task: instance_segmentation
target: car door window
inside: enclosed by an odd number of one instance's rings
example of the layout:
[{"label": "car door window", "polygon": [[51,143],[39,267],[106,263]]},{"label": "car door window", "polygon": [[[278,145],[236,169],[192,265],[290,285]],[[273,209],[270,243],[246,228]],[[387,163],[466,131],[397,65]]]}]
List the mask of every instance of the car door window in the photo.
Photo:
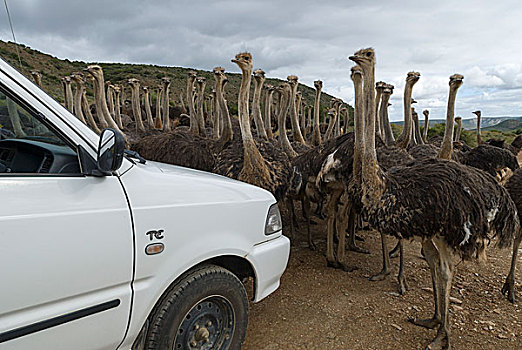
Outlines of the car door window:
[{"label": "car door window", "polygon": [[77,153],[60,136],[44,123],[39,115],[23,105],[9,95],[0,87],[0,176],[19,174],[38,174],[42,175],[53,174],[73,175],[81,173]]}]

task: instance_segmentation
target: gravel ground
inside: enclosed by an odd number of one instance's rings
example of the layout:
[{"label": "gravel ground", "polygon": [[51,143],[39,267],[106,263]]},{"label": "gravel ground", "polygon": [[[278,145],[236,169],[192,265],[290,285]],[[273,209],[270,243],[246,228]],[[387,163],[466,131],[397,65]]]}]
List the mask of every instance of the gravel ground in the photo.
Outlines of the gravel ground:
[{"label": "gravel ground", "polygon": [[[420,328],[407,321],[409,317],[416,316],[427,318],[433,314],[433,302],[429,269],[426,262],[420,258],[420,242],[409,242],[405,243],[405,267],[410,289],[403,297],[398,294],[396,278],[398,259],[393,259],[394,271],[385,281],[369,282],[368,277],[381,269],[380,238],[375,232],[362,232],[358,234],[366,240],[358,245],[371,250],[370,255],[348,252],[347,261],[356,266],[358,270],[347,272],[327,267],[324,256],[326,227],[323,221],[311,227],[320,250],[313,252],[307,249],[304,223],[300,222],[298,242],[292,248],[289,263],[278,290],[260,303],[251,305],[249,328],[243,349],[250,350],[275,349],[423,349],[436,336],[436,331]],[[488,261],[484,263],[464,262],[459,263],[453,285],[452,296],[457,299],[451,306],[451,337],[453,349],[522,349],[522,287],[518,286],[518,304],[511,304],[500,293],[510,262],[511,250],[501,251],[491,247],[488,252]]]}]

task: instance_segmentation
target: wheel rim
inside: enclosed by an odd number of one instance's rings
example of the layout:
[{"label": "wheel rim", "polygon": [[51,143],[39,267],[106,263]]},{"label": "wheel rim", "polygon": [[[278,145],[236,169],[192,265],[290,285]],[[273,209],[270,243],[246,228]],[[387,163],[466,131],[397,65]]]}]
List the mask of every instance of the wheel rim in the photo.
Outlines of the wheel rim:
[{"label": "wheel rim", "polygon": [[225,297],[216,295],[207,297],[194,304],[192,308],[188,311],[178,329],[174,343],[173,350],[184,349],[204,350],[217,349],[227,349],[231,341],[234,330],[234,312],[231,304]]}]

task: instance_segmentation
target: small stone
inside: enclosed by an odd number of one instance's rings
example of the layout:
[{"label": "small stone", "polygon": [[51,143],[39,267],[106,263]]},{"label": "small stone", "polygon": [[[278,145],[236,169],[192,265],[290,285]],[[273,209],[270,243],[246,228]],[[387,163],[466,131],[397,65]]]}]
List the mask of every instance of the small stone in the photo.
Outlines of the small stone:
[{"label": "small stone", "polygon": [[402,331],[402,327],[398,326],[400,325],[394,324],[393,323],[389,325],[395,328],[400,331]]},{"label": "small stone", "polygon": [[463,307],[457,305],[453,305],[453,309],[454,309],[458,311],[462,311],[463,309]]},{"label": "small stone", "polygon": [[457,304],[461,304],[463,303],[462,300],[458,299],[459,298],[450,297],[450,302],[453,303]]},{"label": "small stone", "polygon": [[395,297],[400,297],[400,294],[396,292],[389,292],[388,294]]},{"label": "small stone", "polygon": [[501,313],[500,309],[494,309],[493,312],[500,315]]},{"label": "small stone", "polygon": [[428,287],[423,287],[422,290],[426,292],[433,293],[433,289]]},{"label": "small stone", "polygon": [[501,339],[508,339],[510,338],[506,335],[502,334],[498,334],[498,336],[497,337]]},{"label": "small stone", "polygon": [[414,309],[414,310],[419,312],[421,310],[416,306],[415,305],[411,307]]}]

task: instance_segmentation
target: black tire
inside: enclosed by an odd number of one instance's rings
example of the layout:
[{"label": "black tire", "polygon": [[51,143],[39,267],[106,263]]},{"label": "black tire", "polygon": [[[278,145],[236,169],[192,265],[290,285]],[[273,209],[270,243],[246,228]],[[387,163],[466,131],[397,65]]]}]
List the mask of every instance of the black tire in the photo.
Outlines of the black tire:
[{"label": "black tire", "polygon": [[231,272],[221,267],[213,265],[207,265],[198,268],[184,276],[164,297],[156,308],[150,320],[150,325],[145,342],[145,349],[152,350],[210,350],[240,349],[245,337],[248,323],[248,298],[244,287],[240,280]]}]

